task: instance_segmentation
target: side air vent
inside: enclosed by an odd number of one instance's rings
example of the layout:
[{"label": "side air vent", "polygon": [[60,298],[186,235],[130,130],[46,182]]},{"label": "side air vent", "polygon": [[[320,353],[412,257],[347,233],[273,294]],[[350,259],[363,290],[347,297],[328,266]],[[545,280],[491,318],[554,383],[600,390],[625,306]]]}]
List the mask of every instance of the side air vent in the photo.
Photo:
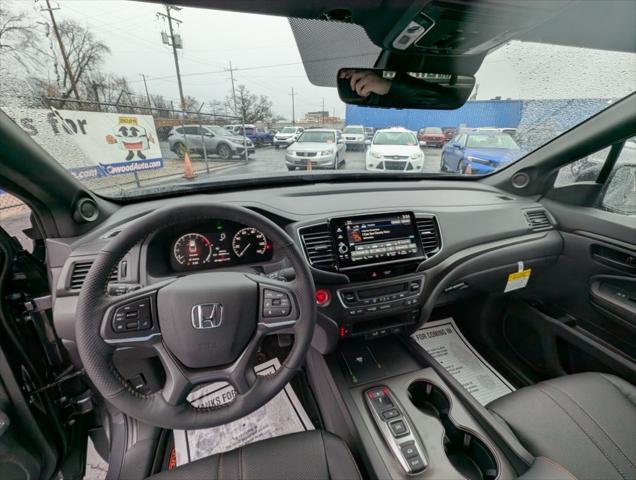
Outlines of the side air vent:
[{"label": "side air vent", "polygon": [[528,225],[532,231],[542,231],[552,229],[553,227],[551,223],[545,210],[540,209],[538,210],[531,210],[525,211],[525,215],[526,221]]},{"label": "side air vent", "polygon": [[[80,290],[91,267],[93,262],[91,261],[82,261],[74,263],[72,271],[70,281],[70,290]],[[118,267],[115,267],[109,278],[109,282],[116,282],[118,278]]]},{"label": "side air vent", "polygon": [[441,238],[437,221],[433,215],[429,217],[422,217],[416,219],[417,226],[420,236],[422,248],[427,257],[430,257],[438,253],[441,249]]},{"label": "side air vent", "polygon": [[330,231],[327,224],[323,224],[299,229],[299,234],[302,241],[305,253],[311,265],[317,269],[328,270],[334,270],[336,260]]}]

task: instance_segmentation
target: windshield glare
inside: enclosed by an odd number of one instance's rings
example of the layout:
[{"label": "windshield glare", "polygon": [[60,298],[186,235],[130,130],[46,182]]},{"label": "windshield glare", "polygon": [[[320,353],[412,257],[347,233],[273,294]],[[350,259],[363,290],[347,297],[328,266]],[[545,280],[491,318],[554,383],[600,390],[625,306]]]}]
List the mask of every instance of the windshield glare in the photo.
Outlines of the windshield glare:
[{"label": "windshield glare", "polygon": [[515,149],[519,148],[513,139],[508,134],[501,134],[499,135],[469,135],[466,144],[466,148],[492,148]]},{"label": "windshield glare", "polygon": [[[489,175],[519,159],[635,91],[636,57],[635,53],[511,40],[491,50],[476,73],[476,85],[466,104],[455,110],[430,110],[377,108],[377,95],[371,92],[367,105],[344,105],[334,85],[339,68],[373,66],[382,51],[377,46],[374,54],[351,45],[323,20],[305,22],[333,44],[328,49],[296,42],[289,18],[185,7],[178,8],[157,3],[113,0],[58,1],[51,12],[25,0],[0,1],[0,109],[70,174],[100,196],[117,197],[148,195],[227,182],[266,182],[273,177],[298,181],[308,177],[329,179],[335,176],[390,175],[436,178]],[[307,157],[289,165],[286,150],[307,142],[333,143],[341,162],[320,164]],[[404,161],[420,162],[409,168],[379,170],[373,154],[399,157],[404,146],[413,147]],[[594,37],[630,35],[600,24]],[[544,36],[572,43],[579,37],[563,30]],[[469,149],[487,149],[488,164],[470,164],[481,156]],[[358,26],[338,23],[343,29]],[[50,14],[56,19],[57,37]]]},{"label": "windshield glare", "polygon": [[335,139],[335,135],[334,132],[316,131],[305,131],[296,142],[301,143],[307,143],[311,142],[320,143],[333,143]]},{"label": "windshield glare", "polygon": [[412,133],[408,132],[378,132],[374,138],[372,143],[375,145],[406,145],[413,146],[418,144],[415,137]]}]

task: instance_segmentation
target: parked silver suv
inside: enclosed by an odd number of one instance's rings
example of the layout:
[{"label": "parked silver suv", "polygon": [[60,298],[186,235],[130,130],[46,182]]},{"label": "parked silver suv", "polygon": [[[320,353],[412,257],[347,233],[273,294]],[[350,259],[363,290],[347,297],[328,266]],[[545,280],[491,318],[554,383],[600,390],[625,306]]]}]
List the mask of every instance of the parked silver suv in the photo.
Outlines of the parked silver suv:
[{"label": "parked silver suv", "polygon": [[201,126],[197,125],[187,125],[182,126],[173,127],[168,137],[171,150],[182,158],[187,148],[190,153],[196,153],[203,156],[204,152],[208,155],[218,155],[222,160],[227,160],[236,155],[243,157],[247,145],[248,155],[252,154],[256,151],[252,141],[242,136],[233,134],[223,127],[206,125]]},{"label": "parked silver suv", "polygon": [[296,142],[289,146],[286,151],[285,159],[288,170],[294,170],[297,168],[306,169],[310,163],[312,169],[338,169],[345,160],[344,156],[346,148],[340,131],[332,129],[310,129],[304,131],[300,136]]}]

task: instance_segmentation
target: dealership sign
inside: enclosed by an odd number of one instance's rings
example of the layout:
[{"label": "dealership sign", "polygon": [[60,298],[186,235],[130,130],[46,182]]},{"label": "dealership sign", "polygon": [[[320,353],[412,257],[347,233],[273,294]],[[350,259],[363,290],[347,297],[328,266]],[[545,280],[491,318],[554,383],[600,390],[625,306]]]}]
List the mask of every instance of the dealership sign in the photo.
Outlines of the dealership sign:
[{"label": "dealership sign", "polygon": [[149,115],[126,114],[45,109],[19,109],[5,108],[6,113],[14,119],[28,134],[76,177],[82,179],[96,178],[105,176],[132,173],[139,171],[162,168],[163,161],[153,117]]}]

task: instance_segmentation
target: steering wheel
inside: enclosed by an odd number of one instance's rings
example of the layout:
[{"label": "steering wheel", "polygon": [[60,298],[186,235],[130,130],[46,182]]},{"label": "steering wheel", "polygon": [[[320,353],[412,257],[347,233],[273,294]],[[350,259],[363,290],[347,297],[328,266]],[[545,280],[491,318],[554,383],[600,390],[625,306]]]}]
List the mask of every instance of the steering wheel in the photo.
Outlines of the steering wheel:
[{"label": "steering wheel", "polygon": [[[301,252],[287,233],[269,219],[242,207],[209,202],[198,202],[161,208],[139,219],[125,228],[101,250],[87,275],[78,300],[75,331],[78,351],[88,376],[105,399],[121,411],[146,423],[172,429],[196,429],[217,426],[245,416],[266,403],[282,390],[301,366],[311,342],[316,319],[313,279]],[[213,219],[220,219],[256,227],[288,258],[296,274],[294,281],[284,282],[253,274],[228,271],[202,272],[163,281],[120,296],[108,296],[107,291],[108,277],[124,255],[142,239],[163,229],[188,222],[198,223]],[[116,347],[141,346],[155,349],[167,375],[163,388],[151,394],[144,394],[134,389],[119,373],[112,362]],[[292,333],[295,343],[275,374],[268,376],[255,375],[251,363],[264,336],[274,333]],[[193,407],[186,398],[195,386],[214,382],[227,382],[235,389],[235,397],[230,403],[204,407]]]}]

